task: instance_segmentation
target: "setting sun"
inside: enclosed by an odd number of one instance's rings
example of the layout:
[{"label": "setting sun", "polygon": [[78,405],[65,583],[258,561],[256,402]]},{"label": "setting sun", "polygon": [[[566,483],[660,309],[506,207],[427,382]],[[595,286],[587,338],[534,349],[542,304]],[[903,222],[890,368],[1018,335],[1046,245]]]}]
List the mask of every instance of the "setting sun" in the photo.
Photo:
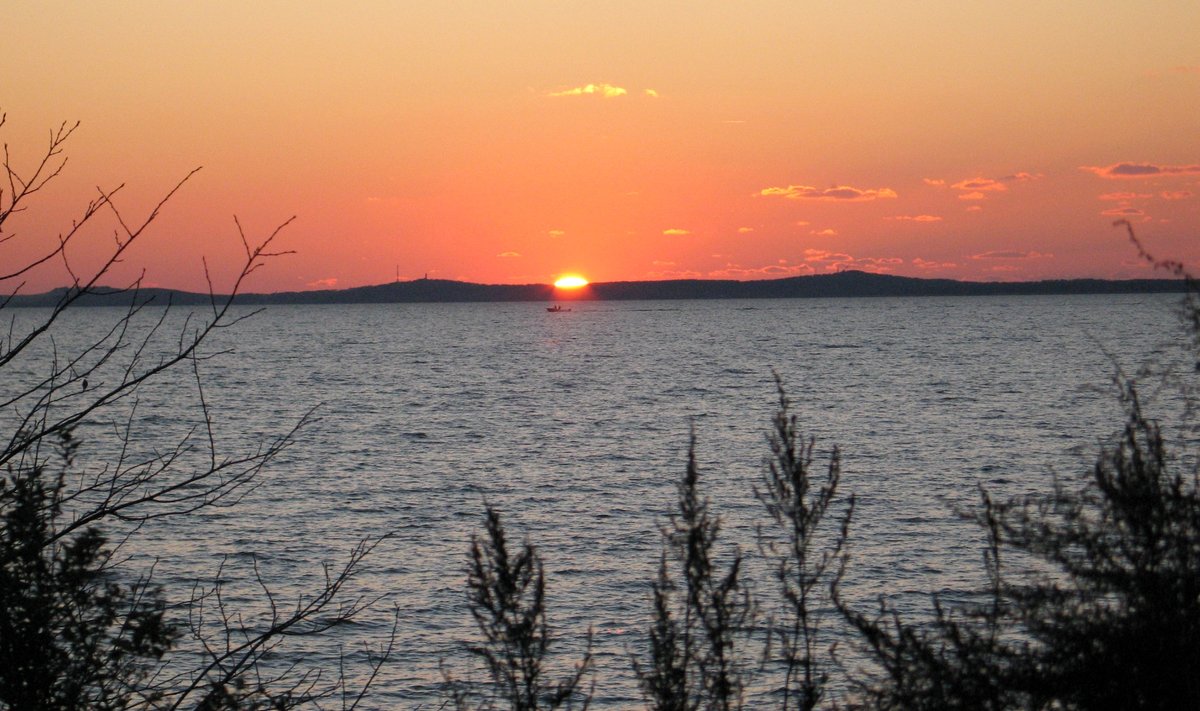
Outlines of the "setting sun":
[{"label": "setting sun", "polygon": [[561,289],[575,289],[587,286],[589,282],[584,278],[578,275],[571,274],[562,276],[554,282],[554,287]]}]

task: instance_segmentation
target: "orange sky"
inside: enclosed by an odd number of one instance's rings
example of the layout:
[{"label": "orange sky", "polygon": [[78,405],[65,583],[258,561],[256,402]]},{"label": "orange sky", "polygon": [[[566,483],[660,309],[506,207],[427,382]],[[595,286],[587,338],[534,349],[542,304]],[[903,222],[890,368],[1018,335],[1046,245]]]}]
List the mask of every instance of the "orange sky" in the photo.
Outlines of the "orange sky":
[{"label": "orange sky", "polygon": [[[280,245],[294,251],[253,276],[249,289],[263,291],[366,285],[422,275],[485,282],[544,282],[570,270],[596,281],[690,277],[762,278],[857,268],[909,275],[994,280],[1148,274],[1112,221],[1126,215],[1153,250],[1200,267],[1200,2],[1182,1],[805,3],[799,2],[360,2],[336,11],[325,2],[6,2],[0,57],[0,107],[9,117],[2,134],[17,168],[30,164],[59,122],[80,120],[63,176],[6,226],[0,266],[12,266],[47,248],[99,187],[125,186],[120,205],[135,217],[192,168],[204,166],[123,265],[122,279],[144,268],[149,284],[203,290],[205,256],[220,286],[240,252],[233,215],[255,236],[296,214]],[[72,247],[73,264],[84,265],[112,243],[109,224]],[[63,284],[60,266],[31,275],[25,292]]]}]

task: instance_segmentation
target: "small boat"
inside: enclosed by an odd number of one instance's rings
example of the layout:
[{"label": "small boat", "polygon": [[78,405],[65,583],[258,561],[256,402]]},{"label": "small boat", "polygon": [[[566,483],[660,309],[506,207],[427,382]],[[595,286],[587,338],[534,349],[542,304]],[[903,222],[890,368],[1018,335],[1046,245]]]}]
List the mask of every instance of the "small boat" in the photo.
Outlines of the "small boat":
[{"label": "small boat", "polygon": [[555,305],[551,307],[547,307],[546,311],[553,313],[568,312],[572,310],[569,308],[564,308],[560,305]]}]

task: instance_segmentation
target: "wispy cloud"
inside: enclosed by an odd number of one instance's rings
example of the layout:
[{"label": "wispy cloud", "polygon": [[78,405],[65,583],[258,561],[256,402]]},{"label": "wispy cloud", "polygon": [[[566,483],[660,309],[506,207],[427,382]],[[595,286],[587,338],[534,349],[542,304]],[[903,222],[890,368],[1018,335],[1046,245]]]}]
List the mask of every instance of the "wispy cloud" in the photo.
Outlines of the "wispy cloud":
[{"label": "wispy cloud", "polygon": [[749,234],[755,232],[755,228],[746,226],[737,228],[737,232],[740,234]]},{"label": "wispy cloud", "polygon": [[721,269],[708,272],[707,277],[713,278],[747,280],[780,278],[813,274],[815,270],[809,264],[792,264],[784,262],[758,267],[750,267],[734,264],[730,264]]},{"label": "wispy cloud", "polygon": [[647,277],[653,279],[696,279],[703,278],[705,274],[697,270],[656,269],[646,273]]},{"label": "wispy cloud", "polygon": [[522,256],[518,253],[513,251],[506,251],[496,255],[501,258],[516,258]]},{"label": "wispy cloud", "polygon": [[1053,254],[1034,251],[1015,251],[995,250],[981,253],[969,256],[973,260],[1026,260],[1052,258]]},{"label": "wispy cloud", "polygon": [[624,96],[629,93],[625,88],[602,82],[603,83],[591,83],[581,86],[566,89],[550,93],[549,96],[554,97],[569,97],[596,96],[604,98],[614,98]]},{"label": "wispy cloud", "polygon": [[333,289],[338,283],[338,278],[334,277],[329,277],[325,278],[319,279],[307,283],[306,286],[314,288],[325,289]]},{"label": "wispy cloud", "polygon": [[967,207],[966,206],[965,211],[970,212],[981,212],[983,209],[983,207],[979,205],[971,205]]},{"label": "wispy cloud", "polygon": [[912,265],[919,269],[928,271],[935,270],[950,269],[957,268],[958,264],[951,262],[940,262],[928,260],[921,258],[915,258],[911,260]]},{"label": "wispy cloud", "polygon": [[831,228],[826,228],[821,230],[814,230],[809,233],[816,236],[835,236],[839,233],[837,231]]},{"label": "wispy cloud", "polygon": [[552,229],[547,232],[548,235],[552,237],[562,237],[567,233],[563,230],[559,229]]},{"label": "wispy cloud", "polygon": [[940,216],[931,215],[925,214],[919,215],[900,215],[889,217],[886,219],[898,221],[907,221],[927,223],[934,222],[938,222],[944,219]]},{"label": "wispy cloud", "polygon": [[1026,182],[1038,180],[1044,177],[1041,173],[1018,172],[1013,174],[1009,174],[998,179],[1003,182]]},{"label": "wispy cloud", "polygon": [[1148,163],[1121,162],[1106,166],[1081,166],[1080,170],[1089,172],[1106,179],[1138,179],[1179,175],[1200,175],[1200,164],[1180,165],[1163,165]]},{"label": "wispy cloud", "polygon": [[660,96],[659,92],[654,89],[648,88],[643,90],[643,94],[648,97],[653,98],[659,98]]},{"label": "wispy cloud", "polygon": [[822,189],[810,186],[798,185],[790,185],[786,187],[770,187],[762,189],[759,194],[763,196],[780,196],[788,199],[839,202],[862,202],[880,199],[897,198],[897,193],[889,188],[867,189],[861,189],[849,186],[836,186]]},{"label": "wispy cloud", "polygon": [[1002,181],[989,178],[978,177],[961,181],[952,185],[951,187],[958,190],[977,192],[984,191],[1005,191],[1009,189]]},{"label": "wispy cloud", "polygon": [[986,200],[989,193],[1001,193],[1009,190],[1008,184],[1027,182],[1037,180],[1043,177],[1042,175],[1022,171],[996,178],[980,177],[965,179],[951,185],[952,189],[963,191],[957,199],[969,201],[977,201]]},{"label": "wispy cloud", "polygon": [[805,249],[803,259],[817,271],[834,272],[852,269],[881,273],[891,272],[904,263],[903,259],[892,257],[855,257],[846,253],[815,249]]},{"label": "wispy cloud", "polygon": [[1129,217],[1136,217],[1146,215],[1143,210],[1129,206],[1123,206],[1102,211],[1100,214],[1104,216]]},{"label": "wispy cloud", "polygon": [[1192,197],[1193,193],[1185,190],[1179,191],[1164,191],[1159,195],[1165,200],[1183,200]]},{"label": "wispy cloud", "polygon": [[923,183],[930,186],[938,187],[945,186],[946,182],[944,179],[940,179],[924,178]]},{"label": "wispy cloud", "polygon": [[1130,192],[1116,192],[1112,193],[1099,194],[1098,199],[1102,201],[1124,201],[1138,199],[1148,199],[1153,197],[1153,194],[1145,194]]},{"label": "wispy cloud", "polygon": [[662,231],[662,234],[668,236],[681,236],[690,235],[691,233],[689,230],[680,228],[669,228]]},{"label": "wispy cloud", "polygon": [[853,259],[850,254],[832,252],[827,250],[822,250],[811,248],[804,250],[804,258],[806,262],[837,262],[852,261]]}]

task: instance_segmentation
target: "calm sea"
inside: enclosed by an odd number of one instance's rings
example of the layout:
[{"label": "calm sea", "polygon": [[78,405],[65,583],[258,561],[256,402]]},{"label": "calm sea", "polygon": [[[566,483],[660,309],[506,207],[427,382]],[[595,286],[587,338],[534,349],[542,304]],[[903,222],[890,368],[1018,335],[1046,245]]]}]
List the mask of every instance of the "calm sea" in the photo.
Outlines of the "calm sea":
[{"label": "calm sea", "polygon": [[[511,539],[534,542],[546,561],[550,618],[565,664],[580,654],[587,629],[593,629],[599,707],[624,708],[640,704],[628,657],[641,652],[664,523],[672,508],[692,430],[705,489],[723,520],[725,545],[755,555],[754,527],[765,520],[751,489],[762,473],[767,428],[778,401],[772,371],[782,378],[805,433],[816,438],[819,461],[835,443],[843,452],[843,491],[858,495],[846,595],[868,609],[883,594],[917,617],[927,608],[926,592],[963,592],[980,582],[981,536],[954,512],[978,504],[980,485],[1004,495],[1045,489],[1052,476],[1085,472],[1099,445],[1122,423],[1110,379],[1118,365],[1133,373],[1149,360],[1170,360],[1180,340],[1171,295],[575,303],[571,312],[549,314],[541,303],[272,307],[210,341],[209,351],[232,351],[198,365],[222,450],[236,455],[260,436],[283,433],[311,407],[319,417],[261,477],[261,486],[236,506],[149,525],[126,547],[137,565],[157,557],[156,579],[185,598],[196,579],[211,581],[223,559],[232,603],[261,599],[250,571],[256,555],[264,580],[285,600],[321,583],[323,561],[336,566],[358,539],[394,531],[365,564],[350,595],[383,596],[358,625],[340,630],[327,643],[301,646],[307,664],[331,667],[339,652],[359,662],[365,646],[385,642],[394,608],[400,616],[395,653],[375,684],[373,707],[437,707],[442,664],[460,678],[485,679],[462,650],[474,637],[464,593],[466,554],[487,502],[501,511]],[[160,451],[198,419],[196,388],[189,370],[179,369],[174,378],[145,388],[136,405],[133,450]],[[98,467],[115,455],[114,422],[123,422],[134,403],[130,399],[81,428],[83,467]],[[71,313],[55,336],[61,353],[120,315],[111,309]],[[5,374],[23,378],[39,366],[31,360]],[[760,575],[755,590],[770,600],[770,580]]]}]

